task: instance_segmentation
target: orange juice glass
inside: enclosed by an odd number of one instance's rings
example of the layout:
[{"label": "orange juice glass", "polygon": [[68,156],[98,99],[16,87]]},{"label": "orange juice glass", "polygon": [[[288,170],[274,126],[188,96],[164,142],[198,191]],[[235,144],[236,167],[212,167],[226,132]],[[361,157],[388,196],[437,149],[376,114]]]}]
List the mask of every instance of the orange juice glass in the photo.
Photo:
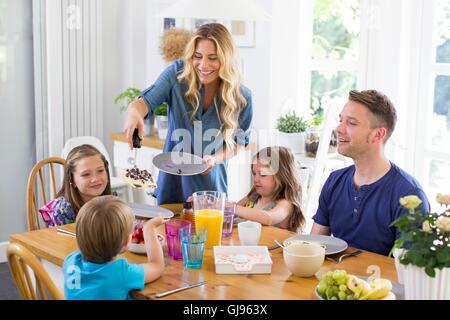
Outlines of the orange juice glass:
[{"label": "orange juice glass", "polygon": [[216,191],[200,191],[193,194],[193,198],[195,221],[196,226],[202,226],[207,230],[205,247],[221,246],[223,218],[225,201],[225,193]]}]

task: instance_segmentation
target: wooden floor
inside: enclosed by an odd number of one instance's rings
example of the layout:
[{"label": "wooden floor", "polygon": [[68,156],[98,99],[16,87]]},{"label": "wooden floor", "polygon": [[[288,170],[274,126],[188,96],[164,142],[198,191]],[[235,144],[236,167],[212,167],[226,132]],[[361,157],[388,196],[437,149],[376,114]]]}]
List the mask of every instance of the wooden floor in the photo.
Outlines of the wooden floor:
[{"label": "wooden floor", "polygon": [[12,278],[9,268],[8,263],[0,263],[0,300],[17,300],[21,299],[13,279]]}]

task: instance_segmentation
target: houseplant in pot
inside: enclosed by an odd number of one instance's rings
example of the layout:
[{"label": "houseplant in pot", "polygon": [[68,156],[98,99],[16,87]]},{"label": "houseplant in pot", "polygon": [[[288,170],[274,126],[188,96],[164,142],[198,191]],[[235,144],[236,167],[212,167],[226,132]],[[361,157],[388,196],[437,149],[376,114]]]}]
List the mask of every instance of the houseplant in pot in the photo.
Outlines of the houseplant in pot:
[{"label": "houseplant in pot", "polygon": [[165,140],[167,135],[168,127],[167,105],[167,104],[168,103],[163,103],[154,109],[154,114],[156,118],[158,130],[158,135],[161,140]]},{"label": "houseplant in pot", "polygon": [[450,286],[448,282],[450,278],[450,195],[446,195],[438,194],[436,198],[437,202],[444,206],[443,212],[437,213],[422,212],[416,208],[421,204],[421,200],[415,195],[404,197],[400,199],[400,204],[409,210],[408,214],[404,215],[392,223],[400,232],[401,236],[395,243],[393,250],[396,261],[396,266],[400,281],[405,285],[405,297],[407,300],[412,299],[450,299]]},{"label": "houseplant in pot", "polygon": [[307,121],[304,120],[303,117],[296,115],[294,111],[293,111],[278,118],[276,128],[278,131],[279,141],[280,145],[285,147],[290,148],[293,153],[304,153],[305,147],[305,132],[307,128]]},{"label": "houseplant in pot", "polygon": [[[139,88],[129,87],[131,88],[128,88],[117,96],[114,101],[115,104],[121,103],[120,112],[122,112],[126,111],[127,107],[130,103],[140,97],[141,91]],[[146,117],[144,121],[144,135],[149,135],[151,134],[151,130],[154,123],[154,117],[152,116],[150,117]]]}]

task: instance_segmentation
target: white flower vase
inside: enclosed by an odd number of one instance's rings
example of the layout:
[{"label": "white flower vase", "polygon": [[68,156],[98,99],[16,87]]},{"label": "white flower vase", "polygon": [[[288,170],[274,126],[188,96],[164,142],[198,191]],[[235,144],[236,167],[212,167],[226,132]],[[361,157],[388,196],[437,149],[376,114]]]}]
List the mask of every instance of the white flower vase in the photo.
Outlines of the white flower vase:
[{"label": "white flower vase", "polygon": [[406,250],[397,248],[393,250],[393,256],[394,258],[398,281],[400,284],[404,284],[403,279],[403,274],[405,269],[405,265],[401,264],[399,259],[400,255]]},{"label": "white flower vase", "polygon": [[305,150],[305,132],[293,133],[287,133],[279,131],[278,132],[278,141],[279,145],[286,147],[291,149],[292,153],[297,154],[304,154]]},{"label": "white flower vase", "polygon": [[168,117],[166,116],[156,116],[157,123],[158,129],[158,133],[159,139],[164,140],[165,140],[167,135],[168,129]]},{"label": "white flower vase", "polygon": [[450,268],[436,269],[435,268],[436,274],[434,278],[430,277],[425,273],[425,269],[410,264],[406,265],[401,265],[404,267],[403,274],[403,279],[405,291],[405,300],[450,300]]}]

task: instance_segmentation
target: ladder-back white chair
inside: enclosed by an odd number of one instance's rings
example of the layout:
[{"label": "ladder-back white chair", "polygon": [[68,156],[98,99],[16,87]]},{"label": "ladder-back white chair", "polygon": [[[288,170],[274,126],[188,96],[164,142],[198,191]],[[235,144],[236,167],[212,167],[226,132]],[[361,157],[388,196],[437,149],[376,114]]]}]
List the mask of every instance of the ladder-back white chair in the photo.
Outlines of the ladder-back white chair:
[{"label": "ladder-back white chair", "polygon": [[345,103],[345,99],[338,97],[327,100],[324,110],[326,111],[322,129],[320,133],[319,145],[317,151],[314,163],[314,168],[307,192],[305,215],[307,223],[306,225],[305,232],[309,233],[313,223],[312,218],[317,210],[322,185],[326,177],[330,174],[331,170],[326,164],[328,157],[328,152],[333,130],[337,127],[339,113]]},{"label": "ladder-back white chair", "polygon": [[127,195],[127,199],[129,203],[133,202],[133,193],[131,187],[120,177],[114,176],[114,172],[110,158],[105,146],[98,138],[91,136],[79,136],[77,137],[73,137],[67,140],[63,148],[62,152],[61,157],[65,159],[70,151],[74,148],[81,145],[85,144],[89,144],[93,146],[99,150],[105,157],[108,162],[109,170],[110,174],[111,188],[113,191],[116,190],[124,189]]}]

